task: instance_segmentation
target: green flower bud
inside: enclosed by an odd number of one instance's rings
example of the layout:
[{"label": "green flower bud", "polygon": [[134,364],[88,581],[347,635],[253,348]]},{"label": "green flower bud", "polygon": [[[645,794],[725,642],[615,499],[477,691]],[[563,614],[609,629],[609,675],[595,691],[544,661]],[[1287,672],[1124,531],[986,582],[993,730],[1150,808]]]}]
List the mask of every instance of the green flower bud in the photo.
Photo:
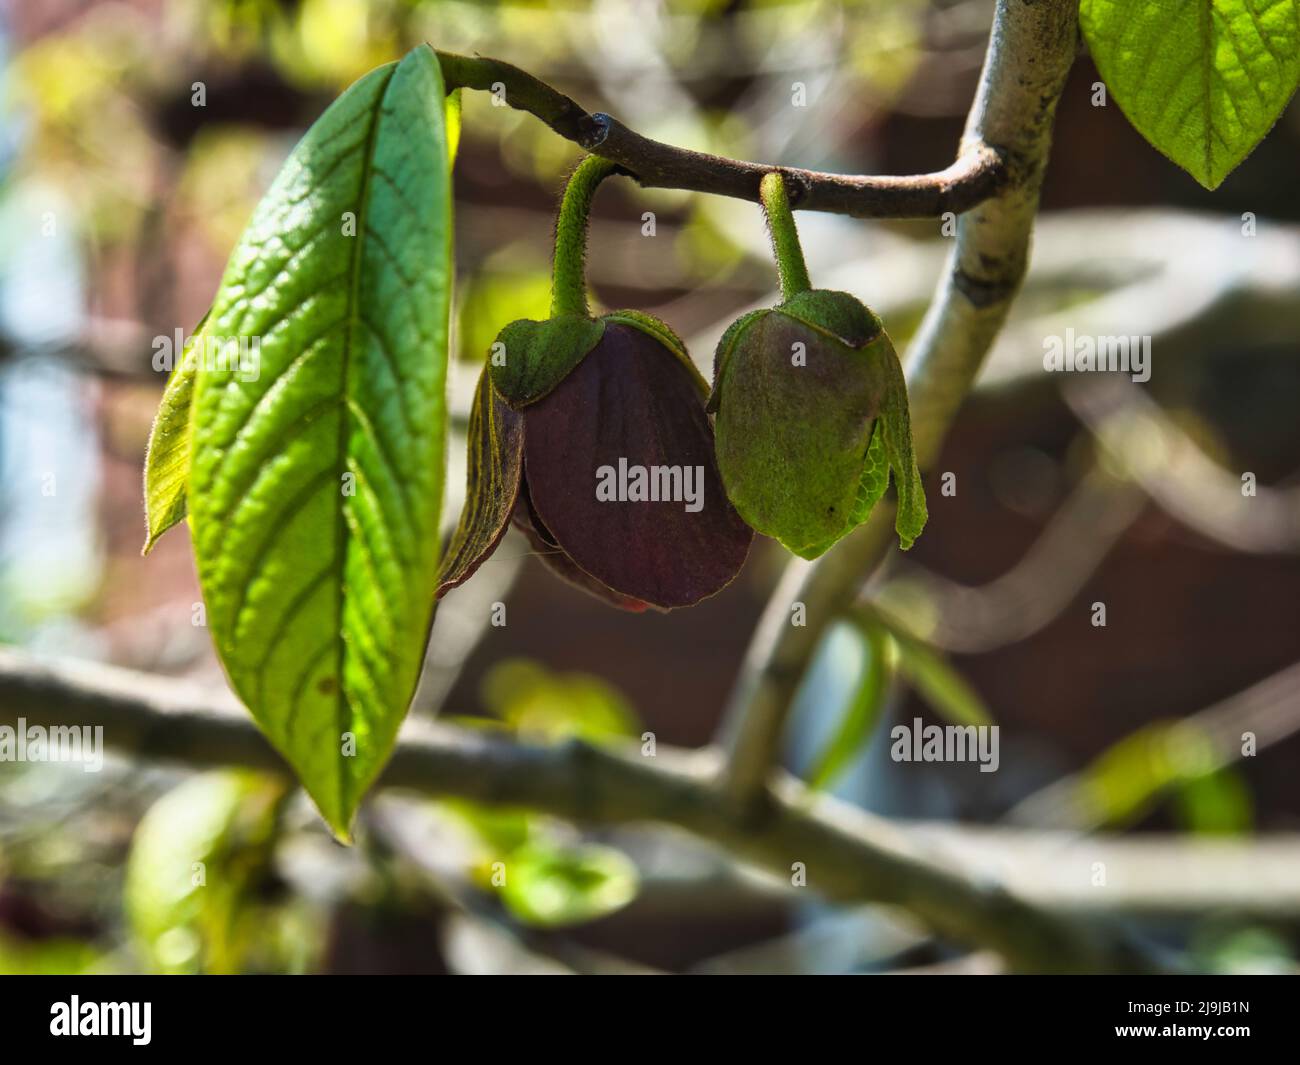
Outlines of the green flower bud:
[{"label": "green flower bud", "polygon": [[805,558],[815,558],[864,521],[886,489],[892,468],[898,497],[896,527],[902,548],[908,549],[925,524],[927,511],[912,444],[906,386],[897,354],[879,319],[854,297],[842,292],[810,289],[780,176],[772,173],[763,182],[763,201],[772,231],[785,300],[778,307],[752,312],[735,322],[724,335],[715,354],[713,409],[718,466],[729,498],[746,523]]}]

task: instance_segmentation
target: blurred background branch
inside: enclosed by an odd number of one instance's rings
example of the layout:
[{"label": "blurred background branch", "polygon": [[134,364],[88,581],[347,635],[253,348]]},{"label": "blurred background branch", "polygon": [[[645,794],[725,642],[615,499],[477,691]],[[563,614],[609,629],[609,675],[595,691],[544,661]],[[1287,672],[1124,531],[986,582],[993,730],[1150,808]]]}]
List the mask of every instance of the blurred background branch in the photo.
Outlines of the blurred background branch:
[{"label": "blurred background branch", "polygon": [[[454,796],[494,805],[527,806],[583,822],[661,821],[682,827],[782,877],[803,871],[814,892],[839,901],[870,901],[899,907],[940,936],[998,951],[1015,968],[1033,971],[1142,972],[1168,967],[1112,923],[1081,921],[1064,911],[1053,913],[1029,900],[1022,875],[1014,888],[983,870],[972,873],[950,859],[959,830],[940,830],[936,839],[894,827],[846,804],[813,797],[789,778],[775,782],[772,811],[758,832],[713,786],[713,756],[707,751],[686,752],[659,747],[653,758],[575,741],[555,747],[530,746],[444,725],[409,726],[383,776],[382,785],[441,797]],[[144,761],[180,761],[192,767],[236,765],[284,774],[288,771],[251,722],[230,703],[215,704],[185,683],[88,663],[39,661],[0,649],[0,699],[6,723],[48,727],[85,719],[102,727],[106,746]],[[1002,836],[997,850],[999,864],[1024,871],[1012,837]],[[1300,872],[1300,848],[1283,849],[1283,871]],[[1158,897],[1149,872],[1140,878],[1145,890]],[[1300,897],[1284,901],[1300,909]]]}]

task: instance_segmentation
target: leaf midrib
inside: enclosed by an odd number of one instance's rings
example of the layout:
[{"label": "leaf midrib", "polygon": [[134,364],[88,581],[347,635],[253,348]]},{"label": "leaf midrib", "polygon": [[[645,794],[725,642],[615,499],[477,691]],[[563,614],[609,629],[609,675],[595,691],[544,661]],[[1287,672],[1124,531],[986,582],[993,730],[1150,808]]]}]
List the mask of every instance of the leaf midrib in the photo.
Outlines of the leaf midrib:
[{"label": "leaf midrib", "polygon": [[[352,415],[346,400],[349,394],[354,340],[360,327],[359,292],[365,242],[367,238],[367,223],[374,154],[386,96],[398,68],[395,63],[386,74],[382,89],[378,95],[363,149],[362,176],[356,222],[356,241],[347,293],[346,328],[342,355],[341,378],[344,401],[340,402],[339,436],[336,458],[334,491],[339,492],[335,544],[339,578],[336,583],[336,614],[339,630],[335,640],[336,684],[336,724],[339,742],[350,724],[350,704],[345,683],[344,664],[346,642],[343,637],[345,598],[346,549],[350,535],[346,517],[346,503],[342,494],[342,479],[347,470],[347,456]],[[340,810],[348,810],[349,776],[339,767],[338,774]]]}]

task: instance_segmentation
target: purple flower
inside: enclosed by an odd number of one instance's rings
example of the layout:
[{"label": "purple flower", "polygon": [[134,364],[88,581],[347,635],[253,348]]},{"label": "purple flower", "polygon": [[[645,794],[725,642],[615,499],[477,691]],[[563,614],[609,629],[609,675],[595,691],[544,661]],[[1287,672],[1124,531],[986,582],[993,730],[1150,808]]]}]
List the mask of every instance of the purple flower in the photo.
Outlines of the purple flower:
[{"label": "purple flower", "polygon": [[489,370],[481,376],[470,425],[467,502],[440,575],[438,595],[466,580],[496,547],[510,520],[524,533],[547,565],[564,579],[626,610],[668,609],[695,604],[726,586],[742,567],[753,535],[728,500],[718,473],[711,426],[705,410],[707,387],[681,351],[669,346],[669,330],[640,317],[613,315],[599,321],[598,339],[565,375],[537,398],[512,407],[501,395]]}]

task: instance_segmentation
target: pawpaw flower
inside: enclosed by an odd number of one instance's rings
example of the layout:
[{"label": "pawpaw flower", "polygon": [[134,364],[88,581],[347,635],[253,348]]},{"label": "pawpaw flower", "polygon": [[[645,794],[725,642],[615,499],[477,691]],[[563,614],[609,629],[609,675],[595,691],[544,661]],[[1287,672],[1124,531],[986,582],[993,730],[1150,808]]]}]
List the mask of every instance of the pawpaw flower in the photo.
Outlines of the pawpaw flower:
[{"label": "pawpaw flower", "polygon": [[438,595],[467,580],[497,546],[510,522],[522,531],[545,563],[562,578],[626,610],[669,609],[694,604],[724,588],[742,567],[753,535],[728,500],[718,472],[711,426],[704,406],[709,389],[671,329],[654,318],[630,310],[589,318],[579,246],[576,273],[570,270],[574,248],[565,243],[565,210],[579,200],[581,227],[570,239],[585,239],[586,209],[598,180],[613,170],[609,163],[590,159],[575,173],[562,205],[557,241],[552,317],[544,321],[518,320],[502,329],[479,381],[469,424],[467,500],[440,573]]},{"label": "pawpaw flower", "polygon": [[714,387],[708,408],[715,413],[716,455],[727,494],[746,523],[804,558],[815,558],[864,521],[886,490],[892,469],[898,498],[896,528],[902,548],[908,549],[928,519],[924,495],[913,449],[906,386],[897,354],[878,317],[848,293],[811,289],[781,176],[773,172],[764,178],[761,198],[767,215],[781,279],[783,301],[775,307],[751,312],[730,325],[715,353]]}]

